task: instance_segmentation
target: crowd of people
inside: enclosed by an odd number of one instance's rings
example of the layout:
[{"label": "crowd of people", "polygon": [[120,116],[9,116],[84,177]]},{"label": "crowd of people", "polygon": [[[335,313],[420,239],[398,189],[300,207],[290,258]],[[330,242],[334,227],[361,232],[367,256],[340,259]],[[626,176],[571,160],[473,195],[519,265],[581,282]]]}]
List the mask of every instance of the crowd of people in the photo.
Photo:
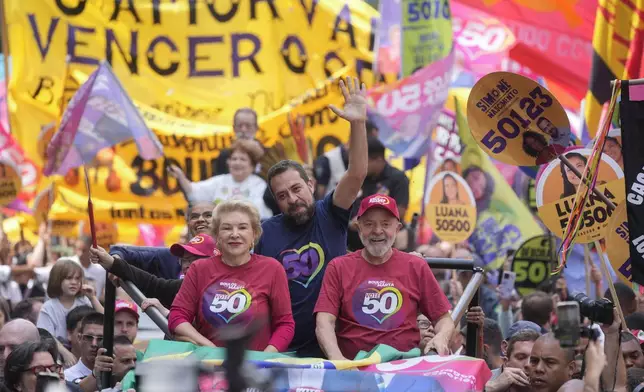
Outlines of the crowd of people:
[{"label": "crowd of people", "polygon": [[[60,376],[70,391],[121,390],[120,382],[142,357],[146,342],[137,340],[140,311],[153,305],[167,318],[172,339],[210,347],[222,346],[220,331],[230,325],[242,326],[261,321],[248,349],[259,351],[289,353],[301,357],[349,360],[383,343],[403,352],[418,350],[418,355],[465,354],[467,326],[478,325],[482,338],[482,357],[492,372],[485,391],[641,391],[644,387],[644,298],[622,283],[616,283],[616,292],[627,326],[615,314],[613,323],[592,326],[593,334],[583,336],[576,347],[563,346],[557,333],[556,304],[571,299],[564,277],[556,276],[543,282],[538,289],[522,298],[515,289],[510,297],[499,295],[499,282],[491,273],[480,287],[479,306],[470,307],[462,319],[453,320],[452,312],[473,276],[473,271],[431,269],[423,257],[479,260],[467,245],[435,241],[415,247],[406,231],[405,213],[409,199],[409,183],[404,173],[388,165],[376,129],[368,129],[366,89],[354,78],[341,83],[346,106],[332,109],[351,129],[348,143],[319,157],[312,169],[287,159],[270,167],[264,180],[256,174],[263,148],[256,140],[257,114],[245,108],[237,112],[234,123],[237,141],[221,155],[220,173],[205,181],[193,183],[176,166],[169,170],[180,184],[189,203],[186,215],[186,238],[166,249],[132,247],[115,244],[108,250],[91,246],[91,238],[81,237],[69,248],[56,246],[44,225],[34,246],[23,240],[12,247],[4,235],[0,250],[0,355],[3,391],[35,392],[37,375],[49,372]],[[139,308],[119,289],[114,318],[113,356],[107,356],[103,341],[105,284],[119,285],[119,279],[133,282],[147,298]],[[111,372],[111,385],[100,385],[99,372]],[[594,284],[601,289],[601,275],[595,267],[591,273]]]}]

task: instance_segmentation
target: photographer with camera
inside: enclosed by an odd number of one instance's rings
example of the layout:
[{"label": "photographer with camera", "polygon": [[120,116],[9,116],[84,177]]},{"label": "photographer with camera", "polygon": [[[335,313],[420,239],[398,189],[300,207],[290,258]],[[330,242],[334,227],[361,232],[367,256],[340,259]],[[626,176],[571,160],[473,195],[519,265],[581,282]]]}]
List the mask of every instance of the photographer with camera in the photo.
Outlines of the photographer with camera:
[{"label": "photographer with camera", "polygon": [[[583,293],[578,293],[571,296],[574,301],[559,303],[557,307],[557,319],[558,323],[553,338],[559,342],[561,352],[573,353],[576,348],[584,352],[585,360],[582,364],[581,369],[577,369],[573,360],[573,372],[581,370],[581,374],[584,378],[584,390],[592,391],[601,389],[607,391],[620,390],[626,386],[626,368],[624,362],[624,358],[620,353],[620,320],[617,309],[612,302],[606,299],[592,300]],[[535,374],[535,380],[531,377],[531,383],[535,381],[538,387],[542,381],[547,386],[554,387],[553,383],[563,380],[563,372],[559,372],[559,377],[549,375],[540,378],[537,362],[536,343],[531,356],[532,370]],[[602,344],[607,363],[616,365],[601,366],[602,359],[600,355],[595,353],[597,346]],[[592,322],[601,325],[601,333],[598,328],[583,327],[581,321],[585,316]],[[579,347],[583,337],[588,339],[588,344],[584,347]],[[555,391],[557,388],[547,388],[539,390],[548,391]],[[552,351],[557,351],[552,347],[548,347]],[[601,373],[601,378],[596,374]]]}]

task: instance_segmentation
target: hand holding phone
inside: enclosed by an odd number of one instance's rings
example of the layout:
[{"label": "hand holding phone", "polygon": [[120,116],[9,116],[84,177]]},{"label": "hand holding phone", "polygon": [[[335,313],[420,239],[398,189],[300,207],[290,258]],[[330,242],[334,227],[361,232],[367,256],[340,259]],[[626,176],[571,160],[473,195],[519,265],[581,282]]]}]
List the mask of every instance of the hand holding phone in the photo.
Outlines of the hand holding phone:
[{"label": "hand holding phone", "polygon": [[502,299],[511,299],[514,288],[516,277],[516,273],[511,271],[503,271],[503,274],[501,283],[499,286],[499,294]]}]

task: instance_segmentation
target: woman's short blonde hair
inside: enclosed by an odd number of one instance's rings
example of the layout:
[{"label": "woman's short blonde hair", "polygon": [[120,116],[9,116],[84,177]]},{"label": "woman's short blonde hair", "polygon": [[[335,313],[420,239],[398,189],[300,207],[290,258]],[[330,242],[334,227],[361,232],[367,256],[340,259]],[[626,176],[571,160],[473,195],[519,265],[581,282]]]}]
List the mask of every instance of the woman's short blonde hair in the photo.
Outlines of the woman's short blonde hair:
[{"label": "woman's short blonde hair", "polygon": [[[81,283],[84,277],[84,273],[83,269],[79,263],[70,257],[60,257],[53,266],[50,272],[47,288],[47,296],[50,298],[59,298],[62,294],[62,281],[77,274],[80,275]],[[76,295],[79,296],[84,295],[81,289]]]},{"label": "woman's short blonde hair", "polygon": [[240,212],[246,214],[249,218],[254,234],[254,244],[257,244],[263,232],[260,221],[260,217],[258,209],[251,203],[245,200],[233,199],[219,203],[213,211],[212,224],[214,237],[217,238],[219,233],[219,228],[221,224],[221,218],[223,214],[234,212]]},{"label": "woman's short blonde hair", "polygon": [[230,148],[231,154],[236,151],[240,151],[248,155],[253,165],[257,165],[257,164],[262,157],[264,152],[261,146],[258,142],[253,140],[239,139],[234,142]]}]

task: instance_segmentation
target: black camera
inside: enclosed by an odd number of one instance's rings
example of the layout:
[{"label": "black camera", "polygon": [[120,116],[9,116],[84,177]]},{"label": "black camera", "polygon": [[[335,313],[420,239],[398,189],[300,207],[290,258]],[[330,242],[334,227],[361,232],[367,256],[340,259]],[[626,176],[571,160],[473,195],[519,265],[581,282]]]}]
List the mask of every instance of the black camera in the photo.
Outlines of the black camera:
[{"label": "black camera", "polygon": [[594,322],[610,325],[614,322],[614,315],[613,311],[614,305],[610,300],[604,299],[593,300],[583,293],[577,293],[572,295],[572,299],[579,303],[580,311],[581,316],[586,317]]}]

